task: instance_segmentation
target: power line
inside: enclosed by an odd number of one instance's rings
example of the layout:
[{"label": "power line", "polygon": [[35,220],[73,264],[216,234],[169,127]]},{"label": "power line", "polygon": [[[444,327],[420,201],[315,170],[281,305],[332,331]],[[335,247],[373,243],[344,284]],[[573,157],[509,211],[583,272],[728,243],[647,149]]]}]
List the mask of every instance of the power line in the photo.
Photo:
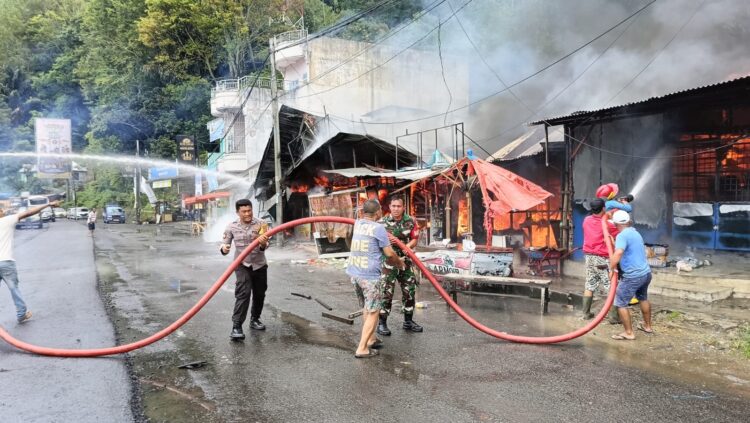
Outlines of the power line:
[{"label": "power line", "polygon": [[[661,54],[675,40],[678,35],[692,20],[705,3],[705,0],[703,0],[688,18],[673,35],[664,46],[661,47],[656,53],[636,75],[628,81],[623,88],[619,90],[616,94],[609,99],[605,106],[609,104],[637,79]],[[565,134],[566,137],[578,143],[598,151],[618,156],[645,159],[657,159],[676,158],[702,154],[705,152],[718,150],[732,145],[748,135],[744,134],[729,144],[712,149],[688,154],[662,157],[658,156],[643,156],[620,153],[591,145],[568,134]],[[604,111],[605,107],[598,111],[593,113],[584,121],[575,126],[579,126],[592,120],[599,113]],[[547,120],[542,120],[546,125],[551,126]]]},{"label": "power line", "polygon": [[[482,54],[478,47],[469,35],[458,15],[456,20],[468,41],[476,52],[480,59],[487,68],[503,86],[507,90],[512,94],[516,101],[530,111],[531,115],[527,116],[523,121],[505,130],[499,134],[478,141],[472,140],[475,144],[493,139],[501,136],[523,124],[535,116],[542,110],[558,98],[564,92],[569,88],[601,58],[627,31],[637,19],[632,19],[628,24],[607,47],[572,80],[551,98],[539,107],[536,111],[532,109],[524,102],[511,90],[496,70],[490,65]],[[656,1],[653,1],[645,6],[648,7]],[[449,7],[453,10],[452,4],[448,2]],[[494,158],[492,154],[488,153],[490,158]]]},{"label": "power line", "polygon": [[[474,0],[469,0],[461,6],[458,10],[446,18],[445,20],[439,21],[438,25],[434,27],[424,35],[415,41],[399,51],[385,61],[347,81],[324,90],[305,95],[294,97],[297,99],[312,97],[329,92],[351,83],[361,78],[382,67],[397,57],[425,39],[438,29],[443,24],[451,19],[457,12],[461,10]],[[344,118],[342,119],[357,123],[359,121],[355,121]],[[440,117],[443,113],[436,115]]]},{"label": "power line", "polygon": [[[549,101],[536,111],[533,110],[514,93],[510,89],[492,67],[485,60],[461,23],[460,18],[456,16],[457,21],[469,41],[477,52],[480,58],[487,67],[508,90],[519,103],[535,115],[550,103],[556,99],[560,94],[566,90],[588,70],[594,63],[600,59],[605,52],[611,48],[614,44],[627,30],[635,21],[634,19],[603,52],[592,62],[570,83],[560,91]],[[730,147],[748,136],[746,134],[741,135],[728,144],[714,148],[686,154],[667,156],[642,156],[629,154],[619,153],[591,145],[568,134],[564,134],[564,136],[578,143],[599,151],[618,156],[645,159],[664,159],[685,157],[702,154],[706,152],[714,151]],[[611,97],[605,105],[609,104],[637,79],[668,47],[676,38],[679,34],[692,20],[697,13],[702,7],[706,0],[703,0],[688,18],[672,36],[665,45],[661,47],[639,72],[638,72],[616,93]],[[580,126],[593,119],[597,115],[594,113],[585,120],[575,126]],[[543,119],[542,122],[549,126],[553,126],[548,121]],[[652,1],[645,6],[642,10],[654,3],[656,1]],[[500,134],[484,140],[484,141],[498,137],[503,134]],[[477,141],[472,140],[475,144],[479,145]],[[453,8],[449,1],[449,6]],[[509,128],[506,132],[514,128]]]},{"label": "power line", "polygon": [[[394,36],[406,28],[419,20],[433,10],[447,1],[448,0],[437,0],[417,14],[414,18],[406,22],[396,29],[387,33],[386,35],[372,43],[368,43],[366,47],[362,49],[358,52],[335,65],[303,84],[296,88],[296,90],[310,85],[314,82],[319,80],[365,53],[390,38]],[[280,97],[286,96],[289,92],[285,92]]]},{"label": "power line", "polygon": [[[590,40],[571,51],[535,72],[509,85],[508,88],[513,88],[553,67],[611,32],[635,16],[655,2],[657,0],[652,1],[640,8],[611,27]],[[298,97],[302,98],[327,92],[354,81],[382,66],[386,64],[394,58],[412,47],[439,28],[436,26],[424,36],[400,51],[395,55],[386,61],[349,81],[323,91],[306,96]],[[384,122],[366,122],[370,125],[389,125],[409,123],[440,117],[443,113],[408,120]],[[504,88],[488,95],[480,99],[448,111],[450,113],[465,109],[482,102],[508,90]],[[441,22],[441,24],[448,21],[471,2],[471,0],[459,8],[447,18]],[[336,116],[341,119],[353,122],[357,122],[344,117]]]},{"label": "power line", "polygon": [[[271,55],[283,50],[309,41],[309,40],[318,38],[345,27],[355,22],[376,10],[396,0],[384,0],[363,11],[356,14],[334,25],[311,36],[306,37],[304,41],[298,41],[277,49],[267,55],[260,67],[265,67]],[[240,104],[239,111],[235,113],[231,123],[227,127],[226,132],[222,135],[222,139],[228,134],[239,116],[246,103],[249,99],[260,77],[259,72],[251,85],[245,98]],[[260,120],[265,112],[270,107],[271,101],[269,103],[260,115],[258,119],[252,124],[250,128],[254,128]]]},{"label": "power line", "polygon": [[386,5],[386,4],[394,2],[396,0],[384,0],[363,11],[359,12],[354,15],[316,33],[307,37],[303,40],[299,40],[288,44],[275,50],[277,52],[303,44],[315,39],[322,37],[343,28],[361,19],[376,10]]}]

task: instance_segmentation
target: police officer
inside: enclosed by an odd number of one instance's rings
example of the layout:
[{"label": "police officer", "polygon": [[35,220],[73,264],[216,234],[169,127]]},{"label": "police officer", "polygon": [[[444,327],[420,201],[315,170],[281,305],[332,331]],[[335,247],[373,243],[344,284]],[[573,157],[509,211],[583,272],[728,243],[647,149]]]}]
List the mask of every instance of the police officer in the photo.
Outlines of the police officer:
[{"label": "police officer", "polygon": [[[404,315],[403,330],[415,332],[422,332],[423,328],[413,320],[417,282],[411,261],[398,246],[393,244],[393,248],[399,256],[405,258],[405,268],[400,270],[388,265],[384,265],[383,274],[384,303],[380,313],[377,333],[388,337],[392,333],[386,324],[391,309],[396,282],[400,285],[402,296],[402,311]],[[386,231],[401,241],[410,249],[417,245],[419,233],[418,228],[415,220],[404,211],[404,199],[400,197],[393,197],[390,203],[390,214],[382,219],[381,223],[385,226]]]}]

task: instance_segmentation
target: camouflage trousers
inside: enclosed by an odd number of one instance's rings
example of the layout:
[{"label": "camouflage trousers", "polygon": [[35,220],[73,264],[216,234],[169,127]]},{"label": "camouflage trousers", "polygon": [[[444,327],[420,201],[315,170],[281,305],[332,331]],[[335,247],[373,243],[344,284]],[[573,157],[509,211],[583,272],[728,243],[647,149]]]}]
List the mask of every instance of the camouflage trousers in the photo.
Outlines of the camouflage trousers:
[{"label": "camouflage trousers", "polygon": [[407,266],[404,270],[399,270],[386,265],[381,276],[383,295],[383,302],[381,314],[386,316],[390,315],[396,282],[399,283],[402,295],[402,313],[410,315],[414,313],[416,291],[418,284],[414,271],[411,266]]}]

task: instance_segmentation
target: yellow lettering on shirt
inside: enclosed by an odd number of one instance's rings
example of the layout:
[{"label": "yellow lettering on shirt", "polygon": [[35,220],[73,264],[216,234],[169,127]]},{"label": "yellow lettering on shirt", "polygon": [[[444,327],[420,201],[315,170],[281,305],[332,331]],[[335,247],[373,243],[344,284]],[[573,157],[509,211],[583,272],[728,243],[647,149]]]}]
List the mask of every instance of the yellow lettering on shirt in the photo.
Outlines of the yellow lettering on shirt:
[{"label": "yellow lettering on shirt", "polygon": [[369,267],[368,258],[369,257],[363,256],[350,256],[349,261],[352,266],[365,269]]},{"label": "yellow lettering on shirt", "polygon": [[373,225],[357,225],[357,226],[354,231],[354,234],[359,235],[374,236],[374,232],[375,226]]}]

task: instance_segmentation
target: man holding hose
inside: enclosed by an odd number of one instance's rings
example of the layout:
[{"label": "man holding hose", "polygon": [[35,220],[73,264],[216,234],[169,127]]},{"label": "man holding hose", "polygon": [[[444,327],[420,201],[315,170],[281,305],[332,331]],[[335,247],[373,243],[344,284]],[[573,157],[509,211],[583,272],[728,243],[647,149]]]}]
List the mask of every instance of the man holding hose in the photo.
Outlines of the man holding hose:
[{"label": "man holding hose", "polygon": [[384,299],[384,290],[381,272],[384,256],[386,262],[402,271],[405,267],[404,259],[400,258],[391,246],[387,231],[383,225],[378,222],[382,214],[380,203],[376,200],[368,200],[363,205],[363,219],[357,219],[354,226],[349,258],[347,264],[346,272],[351,278],[351,282],[360,288],[364,295],[363,322],[361,337],[355,354],[355,358],[368,358],[378,355],[377,349],[383,344],[374,334]]},{"label": "man holding hose", "polygon": [[[232,318],[233,326],[230,336],[231,340],[241,340],[245,338],[242,328],[247,316],[248,310],[250,308],[251,319],[250,328],[256,330],[265,330],[265,326],[260,320],[267,287],[267,263],[264,251],[269,245],[268,237],[264,233],[267,225],[261,220],[253,216],[253,207],[251,201],[247,199],[239,199],[235,205],[237,214],[239,219],[229,224],[224,232],[220,252],[223,256],[229,254],[232,242],[235,246],[235,257],[239,256],[247,246],[257,239],[259,243],[259,247],[252,251],[235,270],[236,281],[235,294],[236,299]],[[252,296],[252,307],[249,306]]]}]

